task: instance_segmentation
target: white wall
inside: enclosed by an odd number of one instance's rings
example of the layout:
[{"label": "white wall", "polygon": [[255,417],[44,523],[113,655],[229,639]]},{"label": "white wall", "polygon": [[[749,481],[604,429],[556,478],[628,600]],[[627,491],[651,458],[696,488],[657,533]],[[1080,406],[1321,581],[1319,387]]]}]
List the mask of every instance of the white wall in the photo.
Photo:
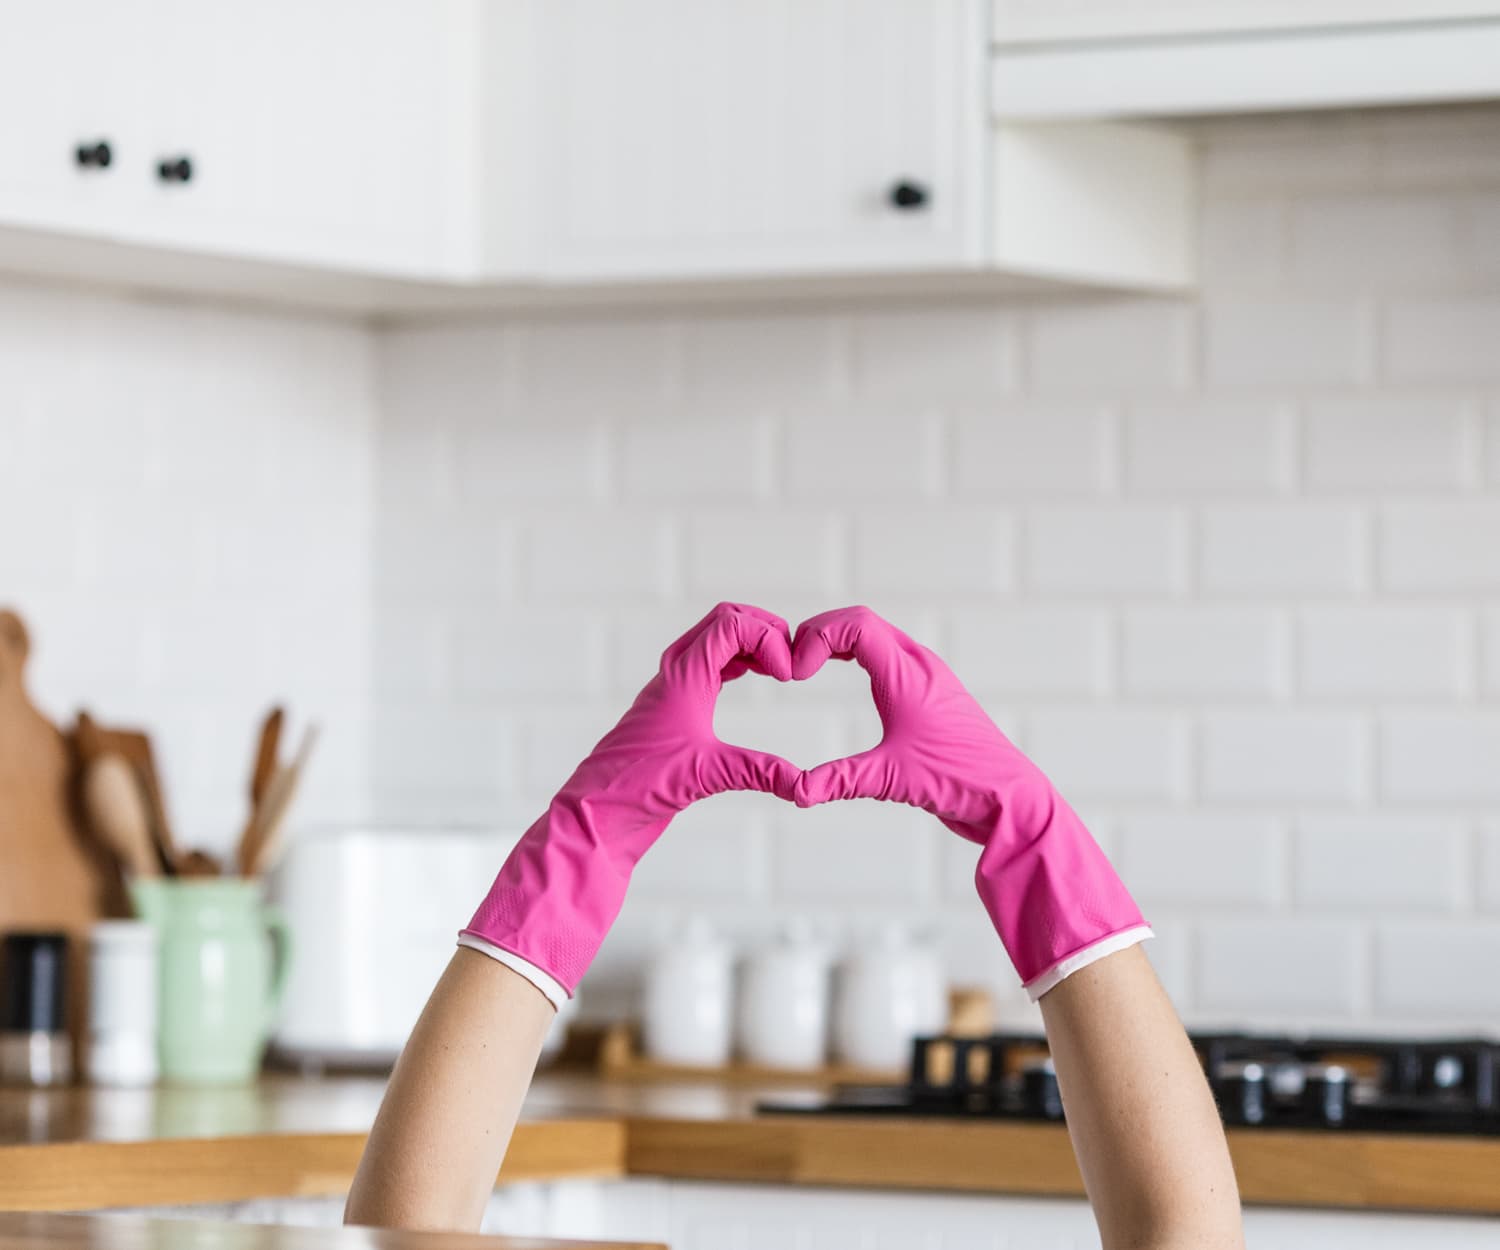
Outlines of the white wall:
[{"label": "white wall", "polygon": [[222,850],[239,834],[258,719],[275,698],[290,699],[294,731],[311,715],[327,729],[300,813],[312,821],[360,814],[366,786],[371,558],[375,456],[372,340],[359,327],[5,284],[0,287],[0,604],[20,609],[33,634],[32,694],[54,720],[67,725],[81,706],[109,725],[146,725],[152,730],[179,842]]},{"label": "white wall", "polygon": [[[1500,564],[1500,114],[1456,113],[1217,124],[1205,130],[1204,292],[1194,300],[1108,299],[519,320],[384,334],[373,797],[392,816],[494,819],[522,828],[653,669],[658,650],[719,597],[752,599],[789,617],[865,600],[935,645],[1088,818],[1160,930],[1154,957],[1190,1019],[1339,1026],[1500,1028]],[[714,799],[680,820],[642,865],[621,925],[586,990],[596,1009],[623,1000],[629,963],[658,920],[700,906],[745,933],[792,912],[833,916],[843,930],[892,915],[938,928],[960,976],[1011,981],[970,885],[972,852],[919,815],[864,805],[801,814],[767,799]],[[868,702],[849,673],[796,690],[735,689],[720,725],[807,764],[875,740]]]}]

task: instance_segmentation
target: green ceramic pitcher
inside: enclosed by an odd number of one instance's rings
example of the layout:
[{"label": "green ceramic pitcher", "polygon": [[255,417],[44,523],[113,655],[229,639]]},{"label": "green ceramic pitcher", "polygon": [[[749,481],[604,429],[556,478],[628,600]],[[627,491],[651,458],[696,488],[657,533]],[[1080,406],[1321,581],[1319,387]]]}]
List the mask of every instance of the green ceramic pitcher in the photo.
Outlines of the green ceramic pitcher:
[{"label": "green ceramic pitcher", "polygon": [[262,900],[260,883],[243,879],[137,879],[130,888],[137,912],[157,930],[160,944],[159,1055],[162,1078],[187,1084],[228,1084],[252,1081],[259,1071],[265,1046],[282,998],[291,954],[290,931],[279,911]]}]

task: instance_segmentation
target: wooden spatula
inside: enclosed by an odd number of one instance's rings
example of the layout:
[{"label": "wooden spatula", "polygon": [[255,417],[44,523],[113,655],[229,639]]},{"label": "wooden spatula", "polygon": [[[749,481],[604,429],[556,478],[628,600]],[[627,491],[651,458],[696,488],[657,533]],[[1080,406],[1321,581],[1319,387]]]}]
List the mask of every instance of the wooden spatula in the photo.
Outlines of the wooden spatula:
[{"label": "wooden spatula", "polygon": [[278,759],[285,714],[281,706],[271,708],[264,721],[258,738],[249,786],[249,813],[236,852],[237,865],[241,875],[252,875],[254,858],[261,840],[260,829],[267,797],[279,767]]}]

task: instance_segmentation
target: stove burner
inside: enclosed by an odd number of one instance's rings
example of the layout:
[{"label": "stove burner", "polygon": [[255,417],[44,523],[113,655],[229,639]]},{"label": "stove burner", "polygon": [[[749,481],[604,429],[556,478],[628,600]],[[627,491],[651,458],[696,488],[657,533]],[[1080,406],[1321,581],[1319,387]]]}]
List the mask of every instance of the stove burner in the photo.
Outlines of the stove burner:
[{"label": "stove burner", "polygon": [[[1480,1039],[1400,1040],[1207,1033],[1191,1037],[1225,1122],[1235,1127],[1500,1135],[1500,1043]],[[1060,1121],[1064,1114],[1061,1093],[1044,1037],[1020,1034],[997,1034],[981,1038],[931,1037],[914,1041],[910,1080],[903,1086],[839,1086],[824,1104],[762,1102],[760,1110],[771,1112],[958,1116],[1039,1121]]]}]

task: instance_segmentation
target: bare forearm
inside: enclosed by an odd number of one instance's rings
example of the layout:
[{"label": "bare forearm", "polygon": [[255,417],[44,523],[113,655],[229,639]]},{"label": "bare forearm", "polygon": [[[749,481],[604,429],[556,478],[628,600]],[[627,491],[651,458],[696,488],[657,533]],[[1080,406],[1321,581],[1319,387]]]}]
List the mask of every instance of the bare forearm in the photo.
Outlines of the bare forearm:
[{"label": "bare forearm", "polygon": [[555,1014],[551,1003],[526,980],[497,962],[470,950],[459,948],[435,988],[395,1068],[351,1189],[345,1211],[345,1223],[408,1229],[477,1230],[516,1123],[546,1032]]},{"label": "bare forearm", "polygon": [[1106,1250],[1241,1250],[1243,1235],[1237,1187],[1223,1130],[1204,1076],[1182,1026],[1139,946],[1109,956],[1073,974],[1040,999],[1043,1017],[1065,1105],[1069,1131]]}]

